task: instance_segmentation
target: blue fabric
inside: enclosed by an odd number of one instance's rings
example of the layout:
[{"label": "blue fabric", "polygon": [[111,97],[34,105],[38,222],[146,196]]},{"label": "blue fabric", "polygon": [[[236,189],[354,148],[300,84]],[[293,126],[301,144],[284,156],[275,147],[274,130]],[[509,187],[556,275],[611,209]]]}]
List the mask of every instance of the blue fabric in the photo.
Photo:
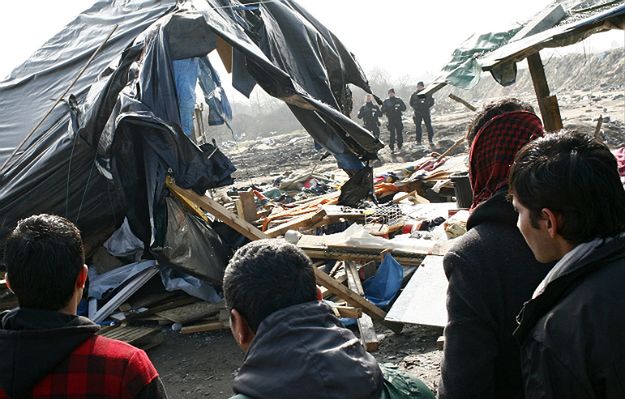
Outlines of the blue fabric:
[{"label": "blue fabric", "polygon": [[337,165],[344,170],[359,170],[364,168],[364,163],[358,159],[355,155],[349,153],[339,154],[333,154],[333,155],[337,161]]},{"label": "blue fabric", "polygon": [[365,297],[371,302],[380,307],[387,306],[395,297],[400,290],[403,279],[403,267],[395,260],[391,254],[386,254],[375,275],[364,282],[363,287],[365,293]]},{"label": "blue fabric", "polygon": [[195,57],[173,61],[173,67],[174,77],[178,99],[179,111],[182,129],[187,136],[191,136],[193,131],[193,116],[195,108],[196,98],[195,90],[198,78],[199,70],[199,58]]},{"label": "blue fabric", "polygon": [[225,92],[221,86],[221,82],[219,76],[212,66],[208,58],[205,57],[200,60],[199,69],[199,83],[201,88],[204,93],[204,99],[209,108],[209,114],[208,121],[210,126],[221,125],[228,121],[232,121],[232,111],[231,106]]}]

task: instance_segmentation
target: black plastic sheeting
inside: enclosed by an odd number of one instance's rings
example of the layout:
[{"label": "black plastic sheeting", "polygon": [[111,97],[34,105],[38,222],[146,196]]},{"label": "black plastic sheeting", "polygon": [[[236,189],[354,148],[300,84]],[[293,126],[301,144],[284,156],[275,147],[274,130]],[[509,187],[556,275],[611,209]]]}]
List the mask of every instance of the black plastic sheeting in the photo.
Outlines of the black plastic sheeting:
[{"label": "black plastic sheeting", "polygon": [[[208,0],[194,3],[197,9],[171,1],[137,0],[118,2],[101,0],[80,15],[0,84],[0,165],[6,164],[0,172],[0,239],[22,218],[35,213],[46,212],[65,216],[79,225],[88,246],[100,244],[127,216],[133,232],[150,248],[158,234],[155,216],[166,210],[164,182],[166,175],[172,175],[179,186],[203,193],[206,189],[230,184],[234,166],[217,148],[197,148],[181,131],[171,60],[205,56],[216,47],[218,37],[233,47],[233,86],[248,95],[256,83],[273,96],[283,99],[317,142],[335,154],[353,154],[364,160],[374,159],[382,144],[367,131],[341,113],[350,82],[370,92],[365,76],[352,55],[335,36],[293,1],[284,0],[246,6],[227,0]],[[113,34],[70,91],[71,95],[59,104],[10,161],[8,156],[18,147],[113,30]]]},{"label": "black plastic sheeting", "polygon": [[187,212],[175,201],[171,198],[166,198],[167,220],[165,234],[162,245],[154,246],[153,251],[160,264],[178,268],[182,265],[184,271],[201,279],[220,285],[222,280],[229,253],[220,236],[208,225],[198,217]]}]

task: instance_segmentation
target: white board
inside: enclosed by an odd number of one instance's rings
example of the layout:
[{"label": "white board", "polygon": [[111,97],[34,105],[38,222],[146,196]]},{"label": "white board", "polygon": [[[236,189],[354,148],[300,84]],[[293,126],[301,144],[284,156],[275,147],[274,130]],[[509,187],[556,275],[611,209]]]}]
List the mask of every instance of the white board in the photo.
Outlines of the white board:
[{"label": "white board", "polygon": [[445,327],[448,319],[446,304],[446,298],[448,283],[443,267],[443,256],[435,256],[431,255],[426,257],[421,265],[416,271],[388,313],[385,320],[395,322],[433,326]]}]

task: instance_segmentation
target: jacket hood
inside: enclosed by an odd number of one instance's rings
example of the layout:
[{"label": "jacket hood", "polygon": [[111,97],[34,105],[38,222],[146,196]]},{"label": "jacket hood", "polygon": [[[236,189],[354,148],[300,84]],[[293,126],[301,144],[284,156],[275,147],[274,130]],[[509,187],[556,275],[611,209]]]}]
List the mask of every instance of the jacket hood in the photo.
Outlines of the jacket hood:
[{"label": "jacket hood", "polygon": [[52,311],[29,309],[18,309],[0,313],[0,354],[0,386],[10,397],[19,396],[32,388],[61,362],[66,359],[73,350],[97,332],[99,327],[86,318],[64,314]]},{"label": "jacket hood", "polygon": [[367,353],[353,333],[349,330],[341,327],[338,319],[332,315],[328,306],[319,302],[310,302],[283,309],[274,313],[264,320],[259,327],[255,338],[238,373],[234,379],[233,388],[235,392],[259,399],[289,398],[308,399],[319,398],[332,399],[336,398],[365,399],[379,398],[383,385],[383,377],[375,358]]},{"label": "jacket hood", "polygon": [[507,198],[508,190],[505,188],[495,193],[493,196],[476,207],[472,212],[467,222],[467,230],[468,230],[484,222],[496,222],[516,226],[518,216],[509,200]]}]

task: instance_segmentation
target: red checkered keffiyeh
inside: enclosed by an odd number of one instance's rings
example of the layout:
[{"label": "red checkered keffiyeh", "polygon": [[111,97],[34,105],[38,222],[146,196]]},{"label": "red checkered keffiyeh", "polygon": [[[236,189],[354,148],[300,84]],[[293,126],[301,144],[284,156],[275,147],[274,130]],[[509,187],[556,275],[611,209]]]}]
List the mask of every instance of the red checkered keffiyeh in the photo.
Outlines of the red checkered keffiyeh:
[{"label": "red checkered keffiyeh", "polygon": [[473,192],[473,200],[472,209],[490,198],[498,191],[507,185],[510,167],[516,154],[524,145],[537,138],[542,137],[544,131],[541,121],[535,114],[525,111],[513,111],[495,117],[486,123],[477,133],[472,144],[469,156],[469,176]]}]

